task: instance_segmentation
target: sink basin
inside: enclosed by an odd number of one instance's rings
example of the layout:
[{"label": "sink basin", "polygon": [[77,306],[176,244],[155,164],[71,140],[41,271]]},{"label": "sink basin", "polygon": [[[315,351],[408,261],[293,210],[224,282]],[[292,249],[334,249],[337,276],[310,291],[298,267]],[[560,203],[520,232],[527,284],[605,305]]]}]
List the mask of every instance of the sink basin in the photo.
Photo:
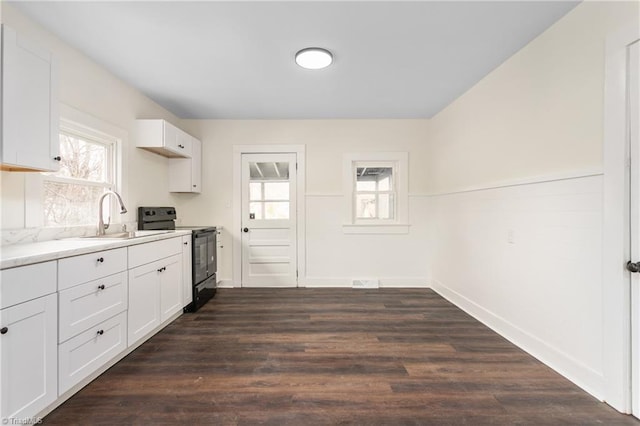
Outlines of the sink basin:
[{"label": "sink basin", "polygon": [[171,231],[160,230],[156,231],[148,230],[150,231],[139,231],[123,232],[110,234],[81,237],[84,239],[114,240],[123,240],[144,237],[161,234],[167,233]]}]

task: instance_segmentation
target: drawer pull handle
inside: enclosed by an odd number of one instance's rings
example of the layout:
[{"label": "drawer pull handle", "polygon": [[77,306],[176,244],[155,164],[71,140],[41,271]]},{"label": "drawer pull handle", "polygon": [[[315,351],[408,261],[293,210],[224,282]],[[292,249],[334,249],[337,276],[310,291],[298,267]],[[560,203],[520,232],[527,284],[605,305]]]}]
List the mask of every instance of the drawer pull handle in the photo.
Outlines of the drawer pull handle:
[{"label": "drawer pull handle", "polygon": [[97,335],[103,335],[104,331],[105,330],[98,330],[97,333]]},{"label": "drawer pull handle", "polygon": [[104,258],[102,257],[101,257],[97,259],[97,262],[102,263],[104,262]]},{"label": "drawer pull handle", "polygon": [[99,285],[98,288],[99,290],[103,290],[105,289],[105,285],[103,284]]},{"label": "drawer pull handle", "polygon": [[0,330],[0,334],[6,334],[8,331],[8,327],[2,327]]},{"label": "drawer pull handle", "polygon": [[53,157],[53,160],[57,161],[61,161],[61,157],[59,156],[55,156],[57,157]]},{"label": "drawer pull handle", "polygon": [[163,267],[157,270],[158,272],[162,272],[166,270],[166,267]]},{"label": "drawer pull handle", "polygon": [[182,149],[184,149],[184,145],[180,144],[177,146]]}]

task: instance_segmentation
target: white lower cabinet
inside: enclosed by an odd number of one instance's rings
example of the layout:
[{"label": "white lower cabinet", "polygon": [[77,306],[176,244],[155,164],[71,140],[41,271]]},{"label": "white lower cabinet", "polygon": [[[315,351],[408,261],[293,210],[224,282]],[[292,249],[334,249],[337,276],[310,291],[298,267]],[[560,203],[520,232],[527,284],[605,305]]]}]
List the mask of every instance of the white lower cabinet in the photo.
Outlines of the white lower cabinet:
[{"label": "white lower cabinet", "polygon": [[0,416],[2,420],[31,418],[57,399],[57,300],[56,293],[45,296],[0,310]]},{"label": "white lower cabinet", "polygon": [[183,262],[191,257],[190,235],[186,237],[190,243],[184,247],[189,256],[185,257],[182,234],[176,237],[109,250],[105,250],[42,263],[0,270],[0,422],[7,423],[33,418],[68,398],[74,386],[87,383],[95,373],[125,354],[129,346],[149,337],[178,313],[182,312],[185,289],[183,285]]},{"label": "white lower cabinet", "polygon": [[161,311],[160,320],[164,322],[176,313],[182,311],[182,295],[183,291],[182,280],[182,255],[176,255],[169,258],[165,259],[165,266],[162,267],[162,271],[159,276],[160,278],[160,307]]},{"label": "white lower cabinet", "polygon": [[127,316],[125,311],[115,316],[94,326],[63,343],[59,345],[59,391],[61,395],[83,379],[87,377],[127,348]]},{"label": "white lower cabinet", "polygon": [[182,253],[183,281],[183,298],[182,302],[183,308],[191,304],[193,299],[192,274],[192,235],[187,235],[182,237],[183,250]]},{"label": "white lower cabinet", "polygon": [[178,254],[137,267],[129,271],[129,290],[128,345],[130,346],[141,339],[167,319],[182,310],[182,254]]},{"label": "white lower cabinet", "polygon": [[128,323],[128,345],[130,346],[156,327],[160,322],[159,274],[160,264],[158,261],[153,263],[141,266],[129,271],[129,300]]}]

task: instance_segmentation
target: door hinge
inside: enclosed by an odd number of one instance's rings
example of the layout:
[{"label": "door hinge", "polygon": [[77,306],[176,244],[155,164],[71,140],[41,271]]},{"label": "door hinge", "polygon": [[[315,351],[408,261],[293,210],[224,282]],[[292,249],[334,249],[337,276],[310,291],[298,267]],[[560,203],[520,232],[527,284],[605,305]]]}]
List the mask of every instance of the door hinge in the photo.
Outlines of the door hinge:
[{"label": "door hinge", "polygon": [[296,270],[296,278],[298,278],[298,270]]},{"label": "door hinge", "polygon": [[298,164],[296,161],[296,170],[298,170]]}]

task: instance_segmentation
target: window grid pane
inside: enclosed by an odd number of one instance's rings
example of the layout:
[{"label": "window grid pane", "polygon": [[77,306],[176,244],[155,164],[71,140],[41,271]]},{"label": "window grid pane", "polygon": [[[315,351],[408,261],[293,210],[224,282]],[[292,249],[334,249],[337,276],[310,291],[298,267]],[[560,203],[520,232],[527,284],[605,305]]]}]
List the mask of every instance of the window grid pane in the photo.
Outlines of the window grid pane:
[{"label": "window grid pane", "polygon": [[[63,129],[59,135],[61,163],[59,171],[55,173],[43,173],[43,195],[42,202],[44,221],[44,226],[70,226],[93,225],[98,214],[98,200],[105,191],[114,189],[115,163],[115,157],[114,140],[101,140],[76,134],[73,130]],[[107,198],[104,203],[105,221],[111,216],[112,206],[111,200]]]},{"label": "window grid pane", "polygon": [[[288,181],[265,180],[261,177],[259,178],[251,178],[249,184],[249,213],[254,215],[253,220],[288,220],[290,217],[290,185]],[[284,166],[289,164],[288,163],[250,163],[255,170],[264,174],[269,164],[273,172],[287,173],[288,178],[288,169]],[[258,168],[253,165],[258,164]]]},{"label": "window grid pane", "polygon": [[394,186],[394,167],[385,165],[380,163],[373,163],[365,164],[361,163],[356,165],[355,170],[355,191],[354,195],[355,213],[355,219],[360,220],[391,220],[395,219],[395,206],[396,192]]},{"label": "window grid pane", "polygon": [[[103,192],[109,188],[106,187],[48,181],[44,181],[44,196],[43,205],[45,226],[63,226],[86,225],[94,224],[98,213],[98,201]],[[110,207],[109,201],[105,199],[105,208]]]},{"label": "window grid pane", "polygon": [[62,159],[60,163],[60,170],[54,175],[87,181],[108,183],[112,181],[112,174],[111,170],[112,166],[111,157],[112,156],[110,144],[91,141],[69,133],[61,133],[59,138],[60,144],[60,154]]}]

